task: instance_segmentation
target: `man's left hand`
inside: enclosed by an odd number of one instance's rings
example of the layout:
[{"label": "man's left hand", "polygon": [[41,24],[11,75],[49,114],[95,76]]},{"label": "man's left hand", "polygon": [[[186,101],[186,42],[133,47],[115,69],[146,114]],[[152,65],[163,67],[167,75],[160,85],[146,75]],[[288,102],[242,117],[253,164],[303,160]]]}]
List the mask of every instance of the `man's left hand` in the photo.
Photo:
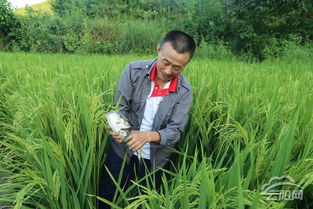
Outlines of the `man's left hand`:
[{"label": "man's left hand", "polygon": [[127,143],[128,146],[130,150],[135,151],[139,150],[145,143],[149,141],[149,137],[148,135],[149,133],[147,132],[135,130],[132,130],[130,136],[129,134],[128,139],[130,139]]}]

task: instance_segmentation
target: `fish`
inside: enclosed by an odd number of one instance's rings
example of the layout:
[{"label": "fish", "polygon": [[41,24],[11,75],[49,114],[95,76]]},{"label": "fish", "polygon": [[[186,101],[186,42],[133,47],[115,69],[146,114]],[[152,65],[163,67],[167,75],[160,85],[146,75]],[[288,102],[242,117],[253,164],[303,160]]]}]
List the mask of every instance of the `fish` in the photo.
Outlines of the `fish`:
[{"label": "fish", "polygon": [[109,126],[112,130],[112,131],[116,132],[122,137],[122,141],[126,143],[128,141],[128,137],[130,133],[131,127],[129,122],[127,118],[123,115],[119,113],[114,111],[111,111],[106,114],[106,118]]},{"label": "fish", "polygon": [[[122,138],[123,143],[127,143],[129,140],[128,136],[130,135],[131,130],[131,126],[127,118],[123,115],[119,113],[114,111],[111,111],[106,114],[106,118],[109,126],[112,130],[113,131],[118,133]],[[140,161],[141,155],[141,149],[137,150],[137,155]]]}]

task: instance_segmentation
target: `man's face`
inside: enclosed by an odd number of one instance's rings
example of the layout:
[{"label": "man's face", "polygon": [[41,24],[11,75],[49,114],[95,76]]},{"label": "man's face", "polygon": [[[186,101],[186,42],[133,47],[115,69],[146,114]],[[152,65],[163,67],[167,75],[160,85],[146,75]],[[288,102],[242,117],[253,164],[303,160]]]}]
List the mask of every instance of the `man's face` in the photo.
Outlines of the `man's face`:
[{"label": "man's face", "polygon": [[158,54],[157,65],[157,76],[156,74],[157,81],[166,82],[170,81],[173,78],[182,72],[184,68],[187,64],[188,63],[190,58],[190,54],[188,52],[186,53],[179,53],[174,50],[171,43],[169,42],[165,42],[161,50],[160,45],[158,45],[157,50]]}]

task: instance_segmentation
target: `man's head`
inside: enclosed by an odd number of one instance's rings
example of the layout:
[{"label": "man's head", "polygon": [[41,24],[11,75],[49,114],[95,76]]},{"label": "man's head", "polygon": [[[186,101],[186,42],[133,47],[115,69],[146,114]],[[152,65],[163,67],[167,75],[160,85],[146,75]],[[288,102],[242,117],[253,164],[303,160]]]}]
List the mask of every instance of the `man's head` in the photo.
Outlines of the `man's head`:
[{"label": "man's head", "polygon": [[196,45],[192,37],[184,32],[176,30],[173,30],[166,34],[161,43],[157,47],[158,58],[157,63],[157,79],[162,82],[167,82],[182,72],[185,66],[186,66],[193,56],[195,51]]}]

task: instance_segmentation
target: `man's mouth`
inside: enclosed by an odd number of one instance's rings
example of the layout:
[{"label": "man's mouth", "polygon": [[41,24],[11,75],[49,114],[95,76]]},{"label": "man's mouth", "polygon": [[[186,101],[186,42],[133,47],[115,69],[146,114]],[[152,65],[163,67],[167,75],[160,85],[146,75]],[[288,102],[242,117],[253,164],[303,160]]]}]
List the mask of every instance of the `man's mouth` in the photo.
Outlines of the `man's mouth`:
[{"label": "man's mouth", "polygon": [[172,79],[173,76],[172,75],[168,75],[162,72],[161,73],[162,77],[166,80],[168,80]]}]

